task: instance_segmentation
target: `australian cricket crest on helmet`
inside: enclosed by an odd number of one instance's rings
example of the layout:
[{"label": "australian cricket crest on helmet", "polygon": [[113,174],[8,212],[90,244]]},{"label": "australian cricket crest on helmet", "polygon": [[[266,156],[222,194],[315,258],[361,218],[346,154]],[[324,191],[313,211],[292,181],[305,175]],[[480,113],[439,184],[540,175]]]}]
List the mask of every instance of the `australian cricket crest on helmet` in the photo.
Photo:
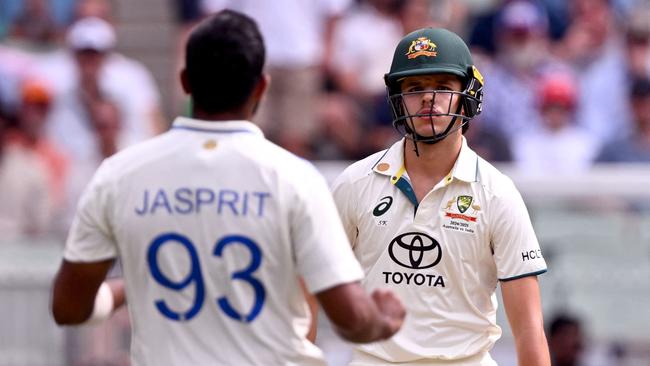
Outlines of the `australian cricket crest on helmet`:
[{"label": "australian cricket crest on helmet", "polygon": [[420,56],[426,56],[433,57],[437,56],[436,45],[429,38],[425,37],[419,37],[411,43],[406,54],[409,60]]}]

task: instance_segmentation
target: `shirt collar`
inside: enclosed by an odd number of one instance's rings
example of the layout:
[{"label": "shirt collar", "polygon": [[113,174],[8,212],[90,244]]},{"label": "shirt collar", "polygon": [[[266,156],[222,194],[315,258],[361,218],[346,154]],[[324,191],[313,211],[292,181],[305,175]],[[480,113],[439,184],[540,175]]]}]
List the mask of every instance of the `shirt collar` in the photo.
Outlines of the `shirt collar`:
[{"label": "shirt collar", "polygon": [[462,140],[462,144],[460,152],[451,174],[455,178],[467,182],[475,182],[479,181],[478,166],[479,157],[467,144],[465,137],[463,135]]},{"label": "shirt collar", "polygon": [[259,127],[249,121],[243,120],[219,121],[209,121],[179,116],[174,121],[172,125],[172,129],[183,129],[201,132],[220,133],[251,133],[264,137],[263,133]]},{"label": "shirt collar", "polygon": [[401,177],[405,170],[404,161],[404,146],[405,140],[403,137],[402,139],[393,144],[390,148],[389,147],[375,164],[372,169],[376,173],[388,176],[390,177],[393,184]]},{"label": "shirt collar", "polygon": [[[463,135],[461,149],[459,155],[449,175],[445,179],[445,183],[449,184],[454,178],[466,182],[476,182],[479,180],[478,169],[478,156],[467,144],[465,137]],[[372,168],[374,172],[391,177],[392,182],[394,183],[401,178],[405,171],[404,160],[404,153],[405,139],[403,138],[394,144],[388,149],[385,152]]]}]

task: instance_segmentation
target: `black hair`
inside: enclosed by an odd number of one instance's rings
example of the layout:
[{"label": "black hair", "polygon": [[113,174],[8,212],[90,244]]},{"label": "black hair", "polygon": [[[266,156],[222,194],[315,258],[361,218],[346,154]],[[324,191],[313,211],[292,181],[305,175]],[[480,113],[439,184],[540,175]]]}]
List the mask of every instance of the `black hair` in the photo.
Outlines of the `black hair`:
[{"label": "black hair", "polygon": [[578,318],[568,314],[557,314],[551,321],[549,325],[548,333],[549,337],[551,337],[558,333],[560,330],[568,326],[574,326],[579,328],[581,326],[581,322]]},{"label": "black hair", "polygon": [[629,94],[630,98],[644,98],[650,96],[650,79],[643,77],[637,77],[632,80],[629,90]]},{"label": "black hair", "polygon": [[187,43],[185,60],[186,76],[191,92],[195,108],[208,113],[220,113],[236,110],[243,106],[261,77],[265,59],[265,50],[263,38],[255,21],[246,15],[230,10],[223,10],[209,17],[198,25],[192,32]]}]

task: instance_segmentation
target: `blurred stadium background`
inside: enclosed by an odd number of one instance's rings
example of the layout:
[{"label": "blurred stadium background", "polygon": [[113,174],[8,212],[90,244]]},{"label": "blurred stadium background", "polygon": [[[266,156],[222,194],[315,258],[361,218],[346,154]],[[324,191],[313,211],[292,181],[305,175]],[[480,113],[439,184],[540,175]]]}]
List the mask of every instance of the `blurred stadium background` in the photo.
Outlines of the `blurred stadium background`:
[{"label": "blurred stadium background", "polygon": [[[243,9],[259,19],[269,47],[269,68],[278,86],[262,109],[259,122],[268,137],[314,163],[330,181],[351,162],[396,140],[386,112],[382,76],[388,67],[394,46],[403,33],[427,25],[445,26],[461,34],[470,45],[486,81],[485,113],[473,122],[467,136],[470,145],[512,177],[524,196],[550,271],[540,277],[545,319],[548,323],[562,314],[579,320],[583,336],[572,340],[572,334],[557,334],[573,352],[578,352],[584,366],[650,366],[650,49],[650,0],[311,0],[288,2],[277,0],[0,0],[0,366],[57,365],[128,365],[130,331],[127,313],[121,311],[105,324],[96,327],[60,328],[54,324],[48,308],[50,283],[59,264],[66,232],[79,195],[101,159],[128,145],[165,131],[176,114],[185,114],[189,104],[176,83],[183,41],[189,28],[208,13],[226,6]],[[332,366],[345,365],[350,347],[336,338],[326,322],[320,321],[318,341]],[[492,352],[499,365],[515,365],[514,344],[502,311],[498,317],[505,333]],[[101,18],[104,22],[78,23],[87,18]]]}]

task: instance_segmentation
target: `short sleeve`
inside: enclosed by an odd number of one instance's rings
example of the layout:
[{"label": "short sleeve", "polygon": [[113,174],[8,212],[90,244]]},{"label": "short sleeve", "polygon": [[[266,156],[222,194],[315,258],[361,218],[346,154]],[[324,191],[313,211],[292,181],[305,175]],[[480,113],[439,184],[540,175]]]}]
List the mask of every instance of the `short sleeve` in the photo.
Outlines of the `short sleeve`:
[{"label": "short sleeve", "polygon": [[493,247],[498,279],[502,281],[511,280],[532,275],[536,275],[546,272],[547,267],[529,217],[524,201],[512,182],[508,179],[507,183],[511,186],[507,192],[493,198],[490,204],[491,228],[491,243]]},{"label": "short sleeve", "polygon": [[109,168],[105,162],[98,170],[81,197],[65,246],[64,257],[69,262],[92,262],[117,257],[117,249],[110,222],[110,211],[113,204],[114,197],[111,191]]},{"label": "short sleeve", "polygon": [[298,271],[304,279],[310,292],[316,293],[341,284],[358,281],[363,278],[363,272],[352,251],[344,231],[331,194],[325,180],[314,168],[310,168],[304,178],[296,188],[298,196],[293,208],[290,213],[292,242],[295,250]]}]

